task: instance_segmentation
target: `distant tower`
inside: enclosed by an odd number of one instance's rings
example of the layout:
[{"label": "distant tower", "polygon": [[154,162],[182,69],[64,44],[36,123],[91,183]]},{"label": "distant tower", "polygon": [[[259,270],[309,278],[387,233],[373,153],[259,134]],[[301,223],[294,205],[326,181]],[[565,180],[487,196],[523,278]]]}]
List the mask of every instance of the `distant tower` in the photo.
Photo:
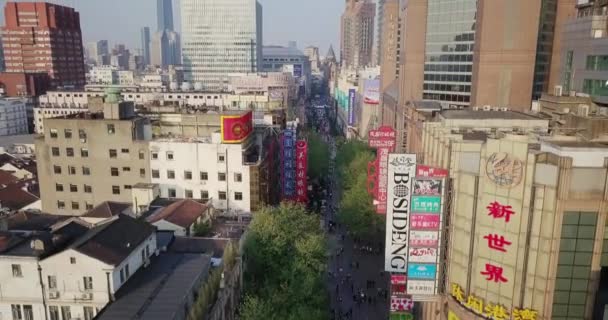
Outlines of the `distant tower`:
[{"label": "distant tower", "polygon": [[151,55],[150,50],[151,39],[150,36],[150,28],[148,27],[143,27],[141,31],[142,50],[142,54],[145,66],[150,64]]},{"label": "distant tower", "polygon": [[181,64],[181,55],[180,36],[174,30],[172,0],[157,0],[157,32],[152,36],[150,55],[150,64],[164,67]]},{"label": "distant tower", "polygon": [[341,64],[346,67],[351,67],[356,68],[370,66],[375,64],[373,60],[374,34],[374,23],[376,12],[376,4],[369,0],[351,1],[347,0],[345,10],[341,18],[341,43],[340,52]]}]

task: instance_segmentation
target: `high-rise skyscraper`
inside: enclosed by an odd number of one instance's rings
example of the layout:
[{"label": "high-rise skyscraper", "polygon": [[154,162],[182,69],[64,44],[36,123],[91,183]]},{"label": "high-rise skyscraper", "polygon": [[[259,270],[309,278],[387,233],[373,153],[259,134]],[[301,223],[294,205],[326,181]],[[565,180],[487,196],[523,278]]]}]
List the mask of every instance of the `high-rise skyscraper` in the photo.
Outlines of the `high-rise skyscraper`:
[{"label": "high-rise skyscraper", "polygon": [[172,0],[157,0],[157,21],[158,31],[169,30],[174,31],[173,16]]},{"label": "high-rise skyscraper", "polygon": [[100,41],[91,42],[87,44],[88,56],[89,63],[93,63],[97,65],[101,65],[108,64],[109,58],[109,45],[107,40],[98,40]]},{"label": "high-rise skyscraper", "polygon": [[183,46],[182,55],[185,80],[195,83],[199,82],[207,89],[218,90],[225,89],[228,83],[228,76],[232,73],[249,73],[258,71],[262,60],[262,6],[255,0],[181,0],[181,11]]},{"label": "high-rise skyscraper", "polygon": [[6,73],[48,73],[52,86],[83,86],[85,82],[84,57],[79,13],[72,8],[43,2],[8,2],[5,6],[5,25],[2,29],[4,50],[6,63]]},{"label": "high-rise skyscraper", "polygon": [[372,65],[380,65],[382,58],[382,44],[384,37],[383,30],[384,16],[385,12],[384,7],[387,0],[375,0],[376,4],[376,15],[374,21],[374,44],[372,52]]},{"label": "high-rise skyscraper", "polygon": [[151,39],[150,36],[150,28],[148,27],[143,27],[141,30],[142,54],[145,66],[150,64],[151,55],[150,52]]},{"label": "high-rise skyscraper", "polygon": [[521,0],[461,0],[449,5],[437,0],[411,0],[403,3],[401,15],[402,52],[400,78],[400,104],[415,100],[433,100],[441,102],[445,107],[462,106],[480,106],[507,107],[520,110],[529,110],[532,98],[547,90],[550,82],[555,84],[555,66],[559,65],[561,60],[559,46],[560,32],[556,32],[564,22],[568,10],[574,10],[574,6],[568,9],[562,6],[557,6],[554,0],[531,1]]},{"label": "high-rise skyscraper", "polygon": [[343,66],[356,68],[370,66],[375,64],[372,59],[374,42],[374,23],[376,11],[376,5],[369,0],[346,0],[346,5],[345,10],[341,18],[341,51],[340,58]]}]

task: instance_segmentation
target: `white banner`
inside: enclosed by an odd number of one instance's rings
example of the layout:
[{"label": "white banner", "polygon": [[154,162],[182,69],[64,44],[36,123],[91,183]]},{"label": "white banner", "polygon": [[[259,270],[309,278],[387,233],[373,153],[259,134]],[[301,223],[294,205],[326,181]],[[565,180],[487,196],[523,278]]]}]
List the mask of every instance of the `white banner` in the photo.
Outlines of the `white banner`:
[{"label": "white banner", "polygon": [[407,273],[407,258],[408,254],[410,202],[412,191],[412,185],[416,172],[416,154],[390,154],[388,158],[388,169],[386,231],[385,264],[385,272]]},{"label": "white banner", "polygon": [[436,248],[417,248],[409,247],[408,262],[425,263],[437,263],[437,259],[438,249]]},{"label": "white banner", "polygon": [[408,279],[407,284],[407,293],[414,296],[417,295],[436,295],[435,288],[435,280],[412,280]]},{"label": "white banner", "polygon": [[417,231],[411,230],[409,237],[409,245],[413,247],[438,247],[439,243],[439,231],[421,231],[415,230]]}]

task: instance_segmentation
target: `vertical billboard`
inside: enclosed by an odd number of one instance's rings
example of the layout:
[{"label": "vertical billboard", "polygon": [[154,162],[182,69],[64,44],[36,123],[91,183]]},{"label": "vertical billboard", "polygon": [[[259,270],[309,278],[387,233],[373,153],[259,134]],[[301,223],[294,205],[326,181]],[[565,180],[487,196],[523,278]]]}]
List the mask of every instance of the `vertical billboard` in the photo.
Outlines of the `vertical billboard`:
[{"label": "vertical billboard", "polygon": [[411,212],[409,222],[408,277],[407,292],[412,296],[414,301],[427,301],[435,298],[438,293],[440,274],[441,242],[443,223],[443,201],[445,180],[448,174],[447,170],[420,165],[416,169],[416,175],[413,187],[411,201]]},{"label": "vertical billboard", "polygon": [[363,103],[369,105],[378,105],[380,102],[380,80],[364,80],[364,84]]},{"label": "vertical billboard", "polygon": [[412,193],[412,186],[416,171],[416,154],[390,154],[388,157],[388,167],[387,174],[388,178],[387,189],[386,238],[385,257],[385,271],[393,273],[407,273],[407,261],[409,242],[409,232],[410,204]]},{"label": "vertical billboard", "polygon": [[293,76],[297,78],[302,77],[303,69],[301,64],[294,64],[293,67]]},{"label": "vertical billboard", "polygon": [[296,132],[294,128],[289,128],[283,131],[281,149],[282,181],[283,199],[293,199],[296,195],[296,150],[295,146]]},{"label": "vertical billboard", "polygon": [[348,125],[352,126],[355,125],[355,117],[356,89],[349,89],[348,94]]},{"label": "vertical billboard", "polygon": [[376,212],[379,214],[386,214],[387,192],[388,157],[389,153],[394,151],[396,143],[396,132],[391,126],[383,126],[375,130],[370,130],[368,138],[368,145],[372,148],[377,149],[377,156],[376,160],[368,164],[368,177],[367,181],[368,189],[368,193],[373,196],[376,207]]},{"label": "vertical billboard", "polygon": [[296,201],[303,204],[307,204],[307,142],[304,140],[298,140],[296,144]]}]

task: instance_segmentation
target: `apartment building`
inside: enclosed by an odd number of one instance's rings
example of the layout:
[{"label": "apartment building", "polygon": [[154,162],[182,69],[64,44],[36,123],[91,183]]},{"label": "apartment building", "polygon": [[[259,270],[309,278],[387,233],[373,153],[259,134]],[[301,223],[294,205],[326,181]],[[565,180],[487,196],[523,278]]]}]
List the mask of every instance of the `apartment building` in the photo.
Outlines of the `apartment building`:
[{"label": "apartment building", "polygon": [[27,98],[0,98],[0,136],[5,136],[26,134],[29,132],[28,111],[29,102]]},{"label": "apartment building", "polygon": [[373,61],[374,41],[376,8],[376,4],[369,0],[346,0],[344,12],[341,17],[341,29],[340,38],[341,44],[340,48],[341,52],[340,57],[342,66],[348,68],[354,68],[354,69],[378,65],[377,61]]},{"label": "apartment building", "polygon": [[119,215],[95,225],[90,224],[80,219],[60,216],[22,214],[26,216],[8,218],[7,224],[10,231],[1,231],[0,236],[0,281],[3,290],[0,299],[0,317],[8,319],[47,319],[51,320],[70,319],[92,320],[114,297],[115,293],[140,269],[147,264],[157,248],[155,228],[146,222],[123,215]]},{"label": "apartment building", "polygon": [[78,215],[104,201],[131,201],[131,189],[133,185],[150,181],[148,142],[153,136],[149,119],[135,116],[133,103],[121,102],[117,91],[109,90],[103,105],[103,111],[86,112],[45,119],[44,134],[36,139],[36,153],[43,211]]}]

